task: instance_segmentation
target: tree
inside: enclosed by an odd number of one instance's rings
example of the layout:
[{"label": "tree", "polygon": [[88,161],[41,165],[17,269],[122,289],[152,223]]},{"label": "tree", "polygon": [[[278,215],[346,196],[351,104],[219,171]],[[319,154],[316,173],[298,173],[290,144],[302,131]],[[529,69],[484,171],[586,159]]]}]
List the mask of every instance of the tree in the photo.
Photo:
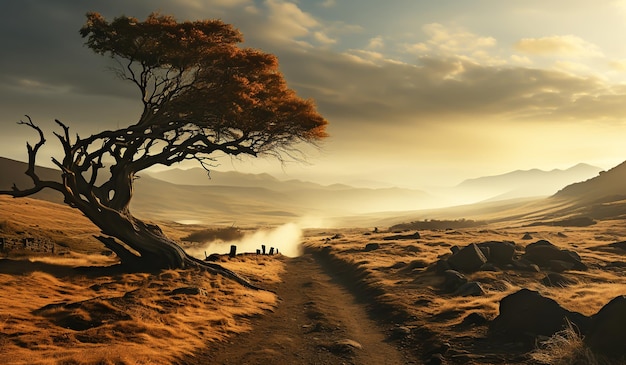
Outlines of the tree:
[{"label": "tree", "polygon": [[239,31],[218,20],[177,22],[173,17],[152,13],[143,23],[132,17],[121,16],[108,23],[99,13],[88,13],[86,22],[80,31],[86,45],[98,54],[112,57],[118,65],[115,71],[119,77],[134,84],[140,93],[144,110],[136,123],[117,130],[106,130],[85,138],[70,136],[69,127],[56,120],[63,133],[54,133],[64,149],[63,159],[51,159],[61,170],[61,182],[40,180],[35,171],[36,154],[46,141],[43,130],[30,119],[18,122],[35,130],[39,135],[39,141],[33,145],[27,142],[28,166],[26,173],[33,181],[34,187],[22,189],[14,185],[12,190],[0,192],[15,197],[29,196],[45,188],[57,190],[63,194],[65,203],[79,210],[101,230],[102,235],[97,237],[104,245],[116,253],[122,265],[142,270],[156,270],[167,268],[200,267],[232,278],[245,285],[251,286],[245,279],[216,264],[202,261],[190,256],[174,241],[165,236],[158,226],[144,222],[132,215],[129,206],[137,173],[155,165],[169,166],[187,160],[195,160],[208,171],[217,154],[285,157],[294,157],[300,143],[315,143],[325,137],[326,120],[318,113],[312,101],[302,99],[286,85],[275,56],[254,49],[238,47],[243,40]]}]

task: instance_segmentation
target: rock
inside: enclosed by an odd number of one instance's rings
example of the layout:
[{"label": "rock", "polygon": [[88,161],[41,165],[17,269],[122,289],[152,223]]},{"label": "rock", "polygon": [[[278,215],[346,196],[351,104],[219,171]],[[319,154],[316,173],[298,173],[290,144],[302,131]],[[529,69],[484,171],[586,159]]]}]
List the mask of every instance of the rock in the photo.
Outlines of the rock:
[{"label": "rock", "polygon": [[500,301],[499,308],[499,314],[491,323],[489,328],[492,335],[503,336],[519,340],[528,340],[528,344],[533,344],[536,336],[550,336],[563,329],[566,323],[566,318],[576,325],[580,330],[588,328],[590,319],[582,314],[568,311],[562,307],[554,300],[543,296],[539,292],[526,289],[522,289],[517,292],[507,296]]},{"label": "rock", "polygon": [[480,326],[485,324],[488,322],[487,318],[483,315],[479,313],[475,312],[473,312],[469,314],[462,320],[461,324],[467,326]]},{"label": "rock", "polygon": [[479,243],[476,245],[482,250],[484,248],[488,248],[488,255],[486,255],[488,261],[498,265],[503,265],[510,264],[513,260],[515,249],[515,243],[508,241],[489,241],[485,242]]},{"label": "rock", "polygon": [[476,244],[471,244],[461,249],[447,259],[448,262],[453,269],[465,272],[473,272],[479,269],[483,264],[487,262],[486,258]]},{"label": "rock", "polygon": [[367,243],[364,249],[365,252],[368,252],[376,250],[380,248],[380,244],[376,243]]},{"label": "rock", "polygon": [[539,266],[529,261],[524,258],[519,258],[521,259],[515,260],[512,262],[514,269],[523,271],[536,272],[541,272]]},{"label": "rock", "polygon": [[362,345],[354,340],[348,339],[343,339],[335,342],[326,348],[331,352],[335,354],[353,354],[357,350],[362,350]]},{"label": "rock", "polygon": [[625,250],[626,252],[626,241],[618,241],[620,242],[616,242],[609,244],[610,247],[619,248],[617,249]]},{"label": "rock", "polygon": [[418,231],[412,234],[402,234],[383,237],[383,240],[401,240],[420,239],[421,237]]},{"label": "rock", "polygon": [[529,240],[533,239],[533,238],[531,234],[527,232],[527,234],[526,232],[522,238],[522,240]]},{"label": "rock", "polygon": [[550,269],[555,272],[560,273],[565,271],[574,269],[575,266],[574,263],[569,262],[561,260],[550,260],[548,264],[549,264]]},{"label": "rock", "polygon": [[589,331],[584,340],[587,345],[595,352],[608,356],[616,358],[620,358],[626,356],[626,348],[624,340],[626,336],[626,296],[622,295],[613,299],[602,308],[596,314],[592,316],[592,323]]},{"label": "rock", "polygon": [[401,261],[395,263],[388,268],[393,269],[400,269],[405,267],[408,265],[405,262]]},{"label": "rock", "polygon": [[405,326],[395,326],[391,331],[389,337],[389,339],[395,340],[398,339],[402,339],[406,338],[410,336],[412,332],[410,328]]},{"label": "rock", "polygon": [[548,273],[541,281],[543,285],[547,286],[556,287],[564,287],[574,283],[573,281],[567,278],[560,274],[556,273]]},{"label": "rock", "polygon": [[468,296],[480,296],[485,294],[483,289],[479,282],[473,281],[472,282],[468,282],[462,285],[455,290],[451,295],[457,296],[461,296],[465,297]]},{"label": "rock", "polygon": [[579,270],[587,270],[587,266],[583,264],[580,257],[576,252],[569,250],[562,250],[547,241],[547,244],[540,244],[543,240],[527,246],[525,254],[521,257],[542,267],[551,267],[550,261],[557,260],[567,262],[573,264],[572,269]]},{"label": "rock", "polygon": [[446,259],[440,259],[435,263],[434,268],[434,269],[436,273],[441,275],[445,273],[445,271],[450,270],[452,269]]},{"label": "rock", "polygon": [[488,262],[484,264],[479,268],[479,271],[490,271],[494,272],[499,270],[498,269],[493,263],[489,262]]},{"label": "rock", "polygon": [[416,269],[422,269],[428,267],[428,263],[424,260],[418,259],[419,260],[414,260],[407,264],[401,271],[406,272],[411,272]]},{"label": "rock", "polygon": [[444,287],[443,289],[447,292],[451,292],[456,291],[460,287],[468,282],[468,279],[464,275],[457,271],[453,270],[446,270],[444,273]]},{"label": "rock", "polygon": [[207,296],[207,292],[205,289],[197,287],[182,287],[170,291],[168,295],[177,295],[181,294],[188,295],[198,295]]},{"label": "rock", "polygon": [[434,353],[436,354],[432,354],[425,364],[430,365],[441,365],[446,364],[445,358],[442,354],[438,353]]}]

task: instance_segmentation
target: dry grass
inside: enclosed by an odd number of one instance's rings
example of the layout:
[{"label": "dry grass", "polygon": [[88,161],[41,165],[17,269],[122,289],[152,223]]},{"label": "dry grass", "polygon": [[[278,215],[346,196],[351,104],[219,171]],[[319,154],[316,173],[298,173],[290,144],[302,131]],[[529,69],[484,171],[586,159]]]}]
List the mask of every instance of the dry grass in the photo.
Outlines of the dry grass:
[{"label": "dry grass", "polygon": [[[333,257],[346,265],[365,270],[369,282],[384,289],[384,299],[400,306],[414,319],[404,323],[414,328],[427,328],[432,337],[449,342],[460,351],[468,350],[472,352],[490,351],[473,344],[475,339],[485,338],[487,334],[485,326],[465,326],[463,320],[471,313],[476,313],[488,319],[494,319],[498,314],[499,302],[504,297],[522,288],[536,290],[546,296],[554,299],[567,309],[591,316],[616,296],[626,294],[626,274],[618,263],[626,263],[626,258],[623,252],[598,249],[612,242],[626,240],[626,229],[621,221],[602,221],[593,226],[583,227],[525,226],[526,221],[510,221],[484,227],[449,230],[420,230],[421,238],[409,240],[384,240],[393,233],[350,229],[323,230],[311,230],[307,232],[306,245],[318,250],[327,247]],[[546,287],[541,281],[547,273],[512,270],[481,271],[465,275],[469,280],[479,282],[485,291],[484,295],[473,297],[455,296],[442,290],[443,278],[431,268],[440,257],[450,254],[451,246],[461,246],[488,241],[513,241],[519,253],[523,252],[525,245],[544,238],[559,247],[575,250],[589,267],[589,271],[568,271],[562,274],[573,282],[565,287]],[[574,353],[574,349],[578,344],[569,332],[559,334],[553,341],[570,341],[572,349],[566,351]],[[372,251],[363,250],[368,243],[379,243],[379,248]],[[527,232],[533,237],[529,240],[521,239]],[[468,358],[467,363],[489,363],[484,360],[473,362]]]},{"label": "dry grass", "polygon": [[583,338],[573,324],[568,321],[565,329],[555,334],[548,339],[540,343],[538,349],[532,352],[530,356],[533,360],[540,364],[555,365],[624,365],[626,362],[616,362],[616,360],[609,360],[593,353],[583,342]]},{"label": "dry grass", "polygon": [[[67,250],[62,256],[46,254],[28,255],[24,252],[17,256],[11,254],[0,263],[0,364],[169,364],[205,348],[208,342],[226,340],[230,335],[250,329],[250,319],[273,309],[277,303],[277,297],[270,292],[249,290],[219,276],[193,270],[170,270],[155,274],[120,274],[112,272],[74,269],[86,266],[102,267],[116,263],[115,257],[99,254],[105,248],[97,241],[88,238],[98,231],[74,209],[37,200],[0,198],[0,220],[3,224],[0,236],[9,237],[38,236],[67,243]],[[281,260],[263,256],[242,256],[220,263],[260,283],[270,284],[281,280],[284,265]],[[177,226],[167,229],[182,234],[185,227]]]}]

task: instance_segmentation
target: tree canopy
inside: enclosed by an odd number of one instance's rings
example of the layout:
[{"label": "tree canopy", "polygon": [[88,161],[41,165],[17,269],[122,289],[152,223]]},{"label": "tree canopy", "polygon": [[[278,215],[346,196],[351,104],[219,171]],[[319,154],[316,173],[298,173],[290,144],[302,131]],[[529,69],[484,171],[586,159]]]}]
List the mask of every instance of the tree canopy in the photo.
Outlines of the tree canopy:
[{"label": "tree canopy", "polygon": [[123,15],[109,22],[98,13],[90,12],[80,32],[88,47],[98,54],[111,57],[117,62],[116,75],[137,86],[144,108],[137,122],[116,130],[106,130],[84,138],[70,136],[69,127],[61,121],[56,121],[64,132],[55,134],[63,147],[64,157],[52,160],[61,170],[62,182],[42,181],[35,172],[36,154],[45,142],[44,133],[31,119],[19,122],[36,130],[40,139],[35,145],[27,144],[29,163],[27,174],[32,178],[34,187],[0,192],[17,197],[31,195],[46,187],[60,191],[68,204],[80,210],[102,230],[101,241],[118,254],[122,263],[151,268],[209,266],[188,256],[176,243],[164,236],[158,227],[143,222],[132,215],[129,209],[136,173],[157,164],[168,166],[187,160],[195,160],[208,170],[218,152],[230,155],[269,155],[281,158],[292,155],[301,143],[315,143],[327,136],[325,130],[327,122],[317,111],[313,101],[300,98],[294,91],[288,88],[275,56],[258,50],[238,46],[243,40],[241,33],[232,26],[217,20],[207,20],[178,22],[171,16],[153,13],[144,21]]}]

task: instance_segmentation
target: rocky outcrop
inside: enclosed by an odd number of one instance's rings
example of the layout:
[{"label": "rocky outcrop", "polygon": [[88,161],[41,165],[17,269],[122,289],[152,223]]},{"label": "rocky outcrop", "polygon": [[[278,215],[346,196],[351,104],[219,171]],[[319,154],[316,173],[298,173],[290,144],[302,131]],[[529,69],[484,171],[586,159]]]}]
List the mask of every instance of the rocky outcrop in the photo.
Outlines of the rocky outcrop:
[{"label": "rocky outcrop", "polygon": [[541,240],[526,246],[524,255],[521,257],[537,265],[542,268],[550,269],[554,271],[561,272],[567,270],[587,270],[587,266],[582,262],[581,258],[575,251],[560,249],[548,241],[544,240]]},{"label": "rocky outcrop", "polygon": [[564,328],[568,320],[573,323],[581,330],[585,330],[589,327],[590,319],[580,313],[568,311],[562,307],[553,299],[542,296],[539,292],[527,289],[523,289],[507,296],[500,301],[499,314],[490,324],[490,334],[524,341],[528,344],[532,344],[537,336],[551,336]]},{"label": "rocky outcrop", "polygon": [[612,300],[592,316],[592,321],[590,329],[586,335],[584,341],[594,352],[615,358],[626,357],[626,348],[625,344],[626,332],[626,295],[621,295]]}]

